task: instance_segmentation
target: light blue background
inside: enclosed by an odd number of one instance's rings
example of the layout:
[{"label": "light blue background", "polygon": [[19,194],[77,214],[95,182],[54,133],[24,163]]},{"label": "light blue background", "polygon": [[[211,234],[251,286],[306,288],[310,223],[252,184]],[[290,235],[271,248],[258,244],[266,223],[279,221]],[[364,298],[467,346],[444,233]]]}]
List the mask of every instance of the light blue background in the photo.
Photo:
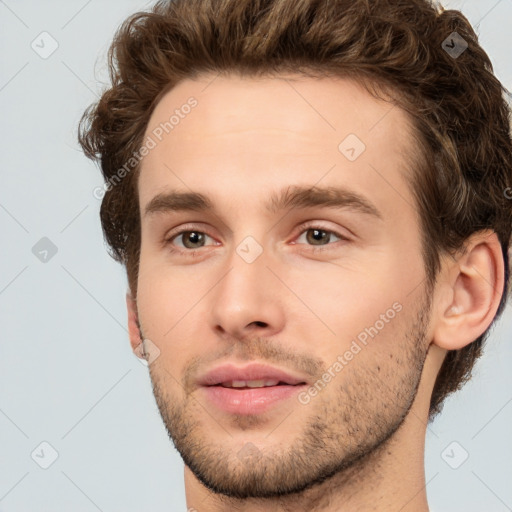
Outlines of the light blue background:
[{"label": "light blue background", "polygon": [[[131,354],[126,327],[124,269],[106,255],[98,214],[100,203],[91,191],[102,183],[99,170],[82,155],[76,141],[76,127],[82,113],[106,84],[106,52],[115,29],[127,15],[152,5],[138,1],[63,0],[59,1],[0,0],[0,107],[2,127],[0,161],[0,226],[2,237],[0,288],[1,335],[0,363],[0,512],[185,511],[183,464],[167,436],[155,404],[146,367]],[[426,470],[427,492],[432,512],[504,512],[512,510],[512,316],[510,305],[488,341],[483,358],[477,363],[472,381],[447,401],[443,412],[429,429],[426,444]],[[461,8],[474,25],[499,77],[508,89],[512,89],[511,44],[512,0],[491,1],[444,1],[445,7]],[[456,471],[447,465],[440,453],[455,440],[470,454],[468,460]],[[58,451],[58,458],[48,470],[41,469],[30,455],[44,440]],[[44,60],[31,47],[31,42],[45,30],[59,43],[56,52]],[[31,249],[42,237],[48,237],[59,250],[46,264],[38,261]]]}]

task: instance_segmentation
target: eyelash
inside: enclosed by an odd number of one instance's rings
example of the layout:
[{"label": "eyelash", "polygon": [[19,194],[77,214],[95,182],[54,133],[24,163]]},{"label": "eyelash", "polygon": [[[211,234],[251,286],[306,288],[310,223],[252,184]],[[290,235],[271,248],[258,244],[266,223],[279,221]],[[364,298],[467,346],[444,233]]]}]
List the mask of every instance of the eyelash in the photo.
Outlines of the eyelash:
[{"label": "eyelash", "polygon": [[[309,230],[314,229],[330,234],[334,235],[340,239],[339,241],[348,241],[349,239],[345,236],[335,231],[327,229],[315,223],[306,223],[301,225],[299,234],[297,238]],[[190,226],[191,227],[186,227],[166,238],[164,242],[164,246],[171,246],[174,239],[185,233],[194,232],[204,234],[212,238],[208,233],[201,231]],[[195,257],[199,255],[200,249],[178,249],[172,248],[169,250],[173,253],[179,252],[177,253],[185,254],[191,257]],[[329,247],[333,243],[329,243],[324,246],[310,246],[312,254],[320,253],[330,249]]]}]

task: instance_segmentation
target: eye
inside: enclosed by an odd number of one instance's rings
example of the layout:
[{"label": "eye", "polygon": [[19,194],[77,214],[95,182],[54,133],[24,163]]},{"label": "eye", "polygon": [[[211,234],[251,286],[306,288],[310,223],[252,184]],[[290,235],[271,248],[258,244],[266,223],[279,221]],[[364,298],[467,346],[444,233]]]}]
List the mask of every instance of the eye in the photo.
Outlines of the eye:
[{"label": "eye", "polygon": [[322,226],[309,224],[301,226],[301,235],[296,239],[300,241],[302,237],[305,237],[306,243],[313,245],[313,252],[326,250],[323,246],[333,245],[331,242],[333,236],[339,240],[348,240],[348,238],[333,230],[325,229]]},{"label": "eye", "polygon": [[[170,247],[171,252],[179,252],[194,256],[198,254],[200,249],[206,246],[206,238],[214,239],[204,232],[189,227],[173,233],[165,239],[164,245]],[[306,224],[300,227],[300,235],[296,240],[300,243],[304,243],[301,239],[305,236],[305,243],[311,246],[312,252],[320,252],[329,249],[328,245],[333,246],[333,236],[340,241],[344,240],[348,242],[348,238],[333,230],[326,229],[322,226],[314,224]],[[181,244],[176,242],[181,240]],[[219,245],[216,243],[209,245]],[[294,245],[298,242],[293,242]]]},{"label": "eye", "polygon": [[190,250],[184,252],[189,252],[199,248],[204,247],[205,239],[212,237],[201,231],[188,229],[190,230],[182,230],[174,234],[166,240],[166,244],[173,245],[175,240],[182,240],[182,245],[176,244],[181,248]]}]

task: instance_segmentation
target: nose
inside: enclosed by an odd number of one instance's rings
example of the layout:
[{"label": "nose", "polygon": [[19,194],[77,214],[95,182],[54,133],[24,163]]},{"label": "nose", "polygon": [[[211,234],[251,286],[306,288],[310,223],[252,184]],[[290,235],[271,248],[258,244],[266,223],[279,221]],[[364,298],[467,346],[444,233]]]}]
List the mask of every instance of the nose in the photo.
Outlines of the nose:
[{"label": "nose", "polygon": [[276,277],[276,266],[264,252],[255,260],[251,262],[247,261],[234,250],[226,265],[226,272],[212,291],[211,302],[211,320],[213,327],[219,334],[240,339],[249,336],[272,336],[283,329],[285,315],[282,298],[286,298],[283,284]]}]

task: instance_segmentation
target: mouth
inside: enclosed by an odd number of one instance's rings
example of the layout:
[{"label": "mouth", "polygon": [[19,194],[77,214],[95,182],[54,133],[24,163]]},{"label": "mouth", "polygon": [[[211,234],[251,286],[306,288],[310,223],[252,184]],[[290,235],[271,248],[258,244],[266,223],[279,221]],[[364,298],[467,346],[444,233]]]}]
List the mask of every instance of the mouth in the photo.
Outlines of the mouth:
[{"label": "mouth", "polygon": [[241,367],[233,363],[226,363],[218,366],[202,376],[198,381],[199,388],[206,399],[206,404],[210,405],[219,410],[229,414],[248,415],[260,414],[279,404],[282,404],[296,395],[307,386],[306,382],[302,376],[286,370],[256,362],[253,362]]},{"label": "mouth", "polygon": [[282,406],[288,401],[294,398],[308,386],[305,382],[294,384],[273,380],[254,380],[252,381],[229,381],[213,385],[204,386],[201,388],[206,398],[206,403],[212,406],[216,409],[230,415],[244,415],[242,416],[260,415],[266,412],[270,411],[278,405]]},{"label": "mouth", "polygon": [[219,386],[226,388],[239,389],[248,389],[263,388],[279,386],[287,386],[307,384],[304,382],[297,384],[291,384],[273,379],[274,380],[253,380],[249,381],[237,380],[229,381],[214,385]]}]

